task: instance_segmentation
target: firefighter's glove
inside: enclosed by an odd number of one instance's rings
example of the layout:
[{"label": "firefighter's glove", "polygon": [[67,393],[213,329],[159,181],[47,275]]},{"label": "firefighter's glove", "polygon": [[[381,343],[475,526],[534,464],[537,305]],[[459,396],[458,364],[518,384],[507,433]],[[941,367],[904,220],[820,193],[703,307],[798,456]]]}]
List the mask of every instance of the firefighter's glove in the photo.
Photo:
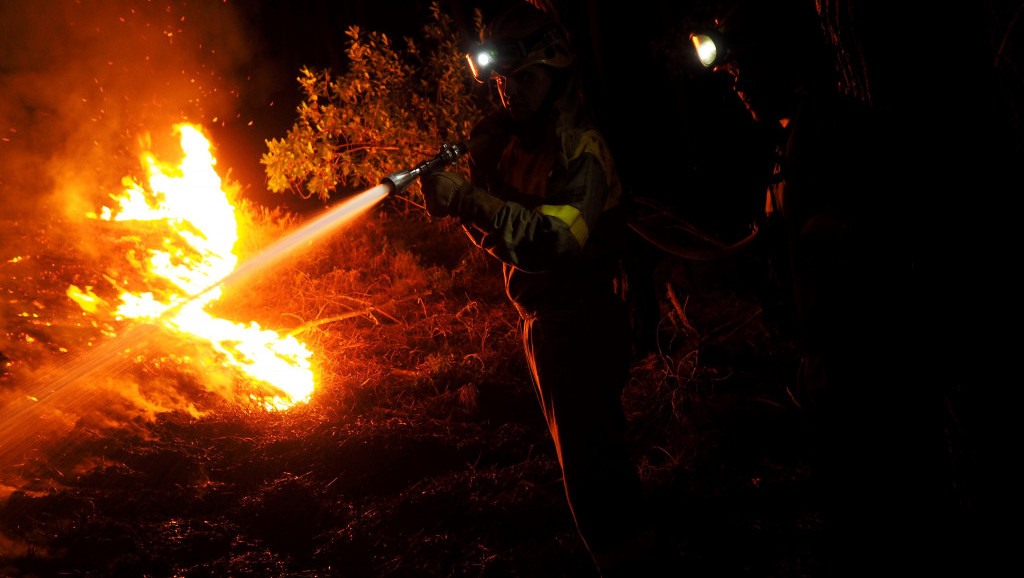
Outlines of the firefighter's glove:
[{"label": "firefighter's glove", "polygon": [[438,171],[421,176],[422,191],[427,211],[432,217],[437,218],[453,215],[457,215],[463,197],[473,189],[473,185],[454,173]]},{"label": "firefighter's glove", "polygon": [[504,205],[504,202],[483,189],[475,186],[456,174],[448,172],[435,172],[422,176],[421,184],[427,210],[432,217],[439,218],[446,216],[454,216],[465,224],[473,224],[486,230],[492,228],[495,217]]}]

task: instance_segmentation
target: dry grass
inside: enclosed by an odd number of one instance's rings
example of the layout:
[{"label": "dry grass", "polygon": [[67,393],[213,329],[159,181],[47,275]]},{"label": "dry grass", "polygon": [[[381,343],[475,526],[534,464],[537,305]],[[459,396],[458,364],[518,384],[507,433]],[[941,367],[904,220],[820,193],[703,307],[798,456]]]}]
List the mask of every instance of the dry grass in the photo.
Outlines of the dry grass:
[{"label": "dry grass", "polygon": [[[37,452],[19,466],[0,509],[1,574],[13,576],[533,576],[592,576],[594,571],[573,529],[561,489],[560,474],[528,380],[514,311],[505,298],[497,263],[471,246],[459,229],[388,203],[240,290],[234,287],[215,307],[222,317],[238,316],[296,336],[314,350],[319,388],[309,403],[281,414],[227,403],[203,393],[203,376],[146,365],[128,371],[142,383],[165,371],[205,413],[167,411],[151,419],[110,419],[104,427],[72,426],[55,450]],[[663,529],[697,574],[712,567],[730,574],[802,576],[814,573],[815,505],[798,496],[807,482],[788,393],[794,361],[788,345],[765,324],[755,299],[703,281],[733,272],[690,272],[681,264],[664,261],[656,272],[661,319],[657,351],[638,359],[624,397],[636,463],[663,517]],[[247,208],[242,249],[254,253],[295,226],[301,217]],[[7,392],[17,391],[17,371],[0,382]],[[8,327],[7,339],[17,340],[17,328]]]}]

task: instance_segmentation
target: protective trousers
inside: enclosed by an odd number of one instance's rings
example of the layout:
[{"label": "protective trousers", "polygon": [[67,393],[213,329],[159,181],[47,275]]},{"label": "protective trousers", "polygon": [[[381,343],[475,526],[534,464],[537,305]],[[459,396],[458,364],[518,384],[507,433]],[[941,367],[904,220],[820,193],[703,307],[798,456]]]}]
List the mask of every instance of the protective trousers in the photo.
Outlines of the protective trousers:
[{"label": "protective trousers", "polygon": [[642,486],[625,444],[625,423],[621,395],[628,379],[631,353],[628,315],[623,302],[610,295],[566,308],[529,313],[520,309],[524,324],[523,338],[535,388],[560,462],[567,499],[578,529],[599,568],[625,563],[637,548],[638,539],[647,527]]}]

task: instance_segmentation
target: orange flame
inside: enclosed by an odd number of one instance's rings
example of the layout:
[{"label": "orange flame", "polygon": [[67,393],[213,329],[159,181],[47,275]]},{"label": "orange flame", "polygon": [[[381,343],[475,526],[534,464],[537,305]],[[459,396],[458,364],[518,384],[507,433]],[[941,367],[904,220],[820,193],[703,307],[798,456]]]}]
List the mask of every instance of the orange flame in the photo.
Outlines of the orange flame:
[{"label": "orange flame", "polygon": [[[310,351],[291,335],[281,336],[254,323],[244,325],[213,317],[204,309],[221,296],[219,282],[232,272],[239,260],[232,252],[238,237],[235,210],[222,186],[221,179],[214,169],[216,161],[210,150],[210,144],[198,127],[188,124],[174,126],[180,133],[184,159],[177,168],[162,165],[148,151],[145,155],[149,188],[157,199],[155,206],[147,197],[146,189],[129,177],[124,178],[125,192],[114,199],[119,204],[116,212],[104,207],[100,219],[120,221],[165,221],[180,238],[176,242],[166,241],[160,249],[150,249],[144,266],[152,274],[171,283],[178,291],[163,303],[150,292],[138,294],[123,292],[115,313],[118,317],[156,322],[187,339],[207,342],[222,355],[224,363],[240,370],[251,379],[271,386],[273,395],[258,399],[269,409],[284,409],[309,400],[315,386]],[[71,286],[67,294],[85,310],[95,312],[97,300],[90,287],[84,290]]]}]

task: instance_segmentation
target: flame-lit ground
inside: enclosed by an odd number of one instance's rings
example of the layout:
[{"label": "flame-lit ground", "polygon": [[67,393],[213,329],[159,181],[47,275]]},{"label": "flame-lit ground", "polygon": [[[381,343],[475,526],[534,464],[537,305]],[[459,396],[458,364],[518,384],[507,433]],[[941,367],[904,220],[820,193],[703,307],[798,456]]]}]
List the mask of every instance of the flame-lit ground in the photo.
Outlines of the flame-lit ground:
[{"label": "flame-lit ground", "polygon": [[[159,384],[173,386],[175,401],[139,414],[107,392],[86,398],[107,403],[77,406],[67,398],[59,413],[31,425],[52,425],[5,462],[0,521],[1,575],[48,576],[69,572],[81,576],[593,576],[588,558],[573,530],[561,490],[560,473],[525,373],[513,309],[508,305],[495,264],[469,248],[460,230],[442,227],[387,203],[316,248],[251,281],[243,296],[226,294],[215,308],[227,318],[244,312],[262,325],[286,327],[321,356],[320,382],[310,401],[282,413],[233,403],[203,387],[203,375],[157,357],[128,361],[103,380],[135,385],[143,397]],[[751,300],[691,292],[684,321],[663,301],[662,352],[637,361],[627,397],[636,460],[652,492],[662,500],[665,531],[688,553],[694,569],[753,570],[754,574],[801,575],[786,569],[814,567],[820,530],[811,482],[794,436],[800,431],[785,387],[793,359],[764,347],[769,336]],[[18,282],[8,286],[5,313],[29,311],[28,317],[10,316],[0,348],[10,360],[3,382],[3,412],[26,406],[17,389],[28,365],[49,361],[121,329],[116,322],[99,323],[64,294],[67,287],[92,285],[98,296],[112,303],[117,296],[62,249],[60,226],[20,223],[18,261],[3,265]]]}]

